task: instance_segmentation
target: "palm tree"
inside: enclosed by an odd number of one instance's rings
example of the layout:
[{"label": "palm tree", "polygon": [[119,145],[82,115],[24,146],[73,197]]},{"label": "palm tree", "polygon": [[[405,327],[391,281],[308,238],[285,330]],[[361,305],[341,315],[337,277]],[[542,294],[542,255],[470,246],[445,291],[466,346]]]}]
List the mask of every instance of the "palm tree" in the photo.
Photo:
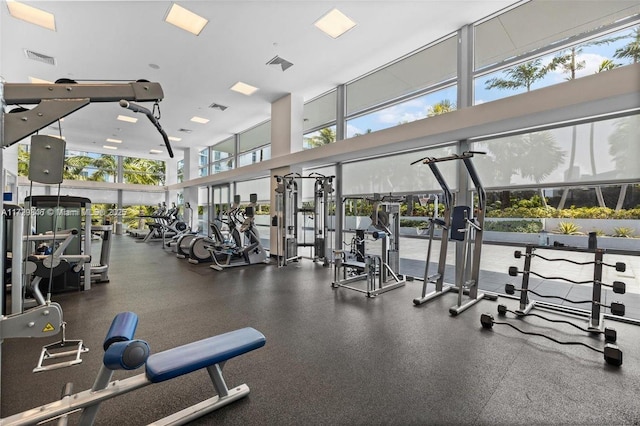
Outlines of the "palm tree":
[{"label": "palm tree", "polygon": [[66,157],[65,162],[65,169],[63,173],[63,178],[69,180],[87,180],[87,176],[82,174],[86,170],[84,169],[93,163],[93,159],[88,156],[82,155],[75,155],[73,156]]},{"label": "palm tree", "polygon": [[[589,144],[590,160],[592,176],[595,178],[597,173],[596,168],[595,154],[594,131],[595,123],[591,122],[590,125],[590,133]],[[620,65],[615,63],[609,59],[604,59],[600,64],[598,69],[596,73],[599,73],[613,69]],[[606,205],[602,191],[601,187],[599,185],[595,187],[596,196],[600,207],[606,207]]]},{"label": "palm tree", "polygon": [[[523,152],[523,158],[535,158],[535,161],[520,161],[519,172],[522,177],[533,179],[538,185],[562,164],[566,153],[558,147],[552,134],[546,131],[524,134],[521,139]],[[540,196],[545,208],[547,207],[546,199],[542,190],[540,190]]]},{"label": "palm tree", "polygon": [[[503,71],[507,78],[493,78],[486,81],[485,88],[490,89],[496,88],[500,89],[515,90],[525,88],[528,93],[531,89],[532,85],[536,82],[543,79],[552,68],[542,65],[542,59],[540,58],[523,63]],[[508,207],[510,203],[510,191],[503,191],[502,196],[503,207]],[[518,147],[509,144],[504,146],[508,151]],[[540,197],[544,200],[544,196]],[[509,173],[514,174],[510,171]]]},{"label": "palm tree", "polygon": [[633,64],[640,62],[640,27],[635,27],[630,33],[619,37],[615,37],[604,42],[611,42],[616,41],[622,39],[631,38],[631,41],[626,45],[615,50],[614,57],[620,59],[630,58]]},{"label": "palm tree", "polygon": [[310,147],[313,148],[325,145],[332,143],[336,141],[336,135],[333,129],[329,127],[320,130],[317,135],[315,135],[307,139]]},{"label": "palm tree", "polygon": [[117,161],[115,156],[102,154],[97,158],[93,159],[91,166],[97,169],[91,176],[87,180],[103,182],[107,181],[109,176],[115,176],[117,168]]},{"label": "palm tree", "polygon": [[[563,73],[568,73],[569,75],[565,80],[572,80],[576,78],[576,72],[585,68],[585,60],[577,61],[577,55],[583,50],[575,48],[575,46],[570,48],[568,53],[564,53],[554,58],[548,66],[549,70],[554,70],[558,67],[561,67]],[[577,147],[577,128],[574,124],[572,128],[572,133],[571,148],[569,162],[567,179],[572,179],[573,177],[576,151]],[[564,190],[559,203],[558,209],[563,209],[570,188],[566,187]]]},{"label": "palm tree", "polygon": [[456,109],[456,105],[452,101],[445,99],[435,104],[428,107],[427,117],[431,117],[453,111]]},{"label": "palm tree", "polygon": [[138,158],[126,157],[123,162],[123,169],[124,181],[128,183],[151,185],[156,185],[164,183],[165,169],[165,163],[162,161],[143,159]]},{"label": "palm tree", "polygon": [[18,145],[18,176],[28,176],[29,171],[30,153],[26,145]]},{"label": "palm tree", "polygon": [[[640,132],[640,116],[631,116],[620,119],[615,122],[616,129],[609,137],[609,153],[613,158],[615,165],[615,169],[620,171],[627,170],[633,170],[636,166],[638,157],[640,159],[640,147],[637,142],[637,136]],[[616,206],[616,210],[622,209],[628,185],[622,185]]]},{"label": "palm tree", "polygon": [[547,66],[542,66],[542,59],[536,59],[516,66],[503,71],[507,78],[493,78],[486,81],[485,86],[486,89],[496,88],[501,89],[516,90],[524,87],[528,93],[531,89],[532,85],[539,80],[543,79],[550,70]]}]

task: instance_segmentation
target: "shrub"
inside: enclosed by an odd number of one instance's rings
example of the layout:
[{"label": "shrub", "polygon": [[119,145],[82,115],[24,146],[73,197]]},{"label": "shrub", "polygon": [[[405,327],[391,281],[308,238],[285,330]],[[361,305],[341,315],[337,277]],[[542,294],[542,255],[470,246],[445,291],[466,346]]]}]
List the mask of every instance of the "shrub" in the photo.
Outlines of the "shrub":
[{"label": "shrub", "polygon": [[613,237],[615,237],[632,238],[635,231],[633,228],[623,227],[616,227],[615,229],[614,227],[614,232]]},{"label": "shrub", "polygon": [[410,227],[424,229],[428,228],[428,223],[427,221],[417,220],[405,219],[401,219],[400,222],[400,227]]},{"label": "shrub", "polygon": [[484,226],[484,230],[488,231],[509,232],[534,233],[538,233],[542,230],[543,226],[541,221],[519,220],[514,221],[489,221],[485,222]]},{"label": "shrub", "polygon": [[554,231],[555,233],[569,235],[579,235],[584,233],[579,232],[580,227],[577,225],[571,222],[560,222],[557,227]]}]

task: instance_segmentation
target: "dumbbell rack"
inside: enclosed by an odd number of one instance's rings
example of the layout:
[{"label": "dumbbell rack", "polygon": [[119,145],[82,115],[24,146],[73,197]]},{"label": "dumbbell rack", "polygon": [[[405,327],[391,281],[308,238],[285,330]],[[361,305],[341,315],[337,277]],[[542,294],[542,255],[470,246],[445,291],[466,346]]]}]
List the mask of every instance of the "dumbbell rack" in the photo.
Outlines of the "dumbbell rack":
[{"label": "dumbbell rack", "polygon": [[[618,261],[615,265],[604,263],[604,249],[584,249],[572,247],[555,247],[527,245],[524,255],[524,266],[522,271],[518,271],[517,267],[509,267],[509,276],[516,276],[522,273],[522,281],[521,288],[517,289],[511,284],[506,285],[505,290],[506,294],[512,294],[516,291],[520,291],[519,308],[515,311],[516,315],[521,316],[527,315],[532,309],[539,307],[581,316],[588,316],[588,331],[595,333],[603,333],[605,315],[602,308],[609,308],[614,316],[625,316],[625,305],[619,302],[613,302],[609,305],[602,304],[602,286],[612,288],[615,294],[625,294],[625,283],[618,281],[608,284],[602,282],[603,266],[613,267],[620,272],[624,272],[626,268],[624,263]],[[529,289],[529,279],[531,275],[545,279],[560,280],[575,284],[592,284],[592,295],[591,300],[583,301],[575,301],[559,296],[549,296],[536,293]],[[543,276],[531,270],[531,262],[534,256],[549,262],[566,262],[578,265],[594,265],[593,280],[577,281],[564,277]],[[578,262],[568,259],[551,259],[535,253],[536,248],[579,252],[594,253],[594,261]],[[590,303],[592,309],[588,310],[529,299],[530,292],[541,297],[555,298],[576,304],[583,303]],[[515,251],[514,258],[522,258],[522,252]]]}]

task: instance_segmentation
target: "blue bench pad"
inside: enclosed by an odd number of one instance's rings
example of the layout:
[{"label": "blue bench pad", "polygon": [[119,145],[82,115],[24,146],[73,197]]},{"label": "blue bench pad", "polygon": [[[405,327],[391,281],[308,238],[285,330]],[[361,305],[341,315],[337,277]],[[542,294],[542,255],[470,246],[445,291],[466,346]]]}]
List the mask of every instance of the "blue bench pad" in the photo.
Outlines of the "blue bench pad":
[{"label": "blue bench pad", "polygon": [[222,334],[184,345],[151,355],[146,362],[146,376],[151,382],[156,383],[171,379],[222,362],[264,346],[266,340],[263,334],[250,327],[245,328]]}]

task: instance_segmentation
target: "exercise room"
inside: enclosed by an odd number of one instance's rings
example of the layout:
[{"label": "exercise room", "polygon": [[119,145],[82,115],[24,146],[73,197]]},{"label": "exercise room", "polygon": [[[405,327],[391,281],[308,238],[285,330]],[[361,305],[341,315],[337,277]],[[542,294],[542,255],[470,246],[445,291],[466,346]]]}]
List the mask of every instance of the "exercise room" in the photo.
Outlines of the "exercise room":
[{"label": "exercise room", "polygon": [[2,199],[2,286],[0,326],[0,425],[519,425],[637,425],[640,421],[640,138],[640,1],[511,0],[291,1],[76,1],[0,0],[0,60]]}]

